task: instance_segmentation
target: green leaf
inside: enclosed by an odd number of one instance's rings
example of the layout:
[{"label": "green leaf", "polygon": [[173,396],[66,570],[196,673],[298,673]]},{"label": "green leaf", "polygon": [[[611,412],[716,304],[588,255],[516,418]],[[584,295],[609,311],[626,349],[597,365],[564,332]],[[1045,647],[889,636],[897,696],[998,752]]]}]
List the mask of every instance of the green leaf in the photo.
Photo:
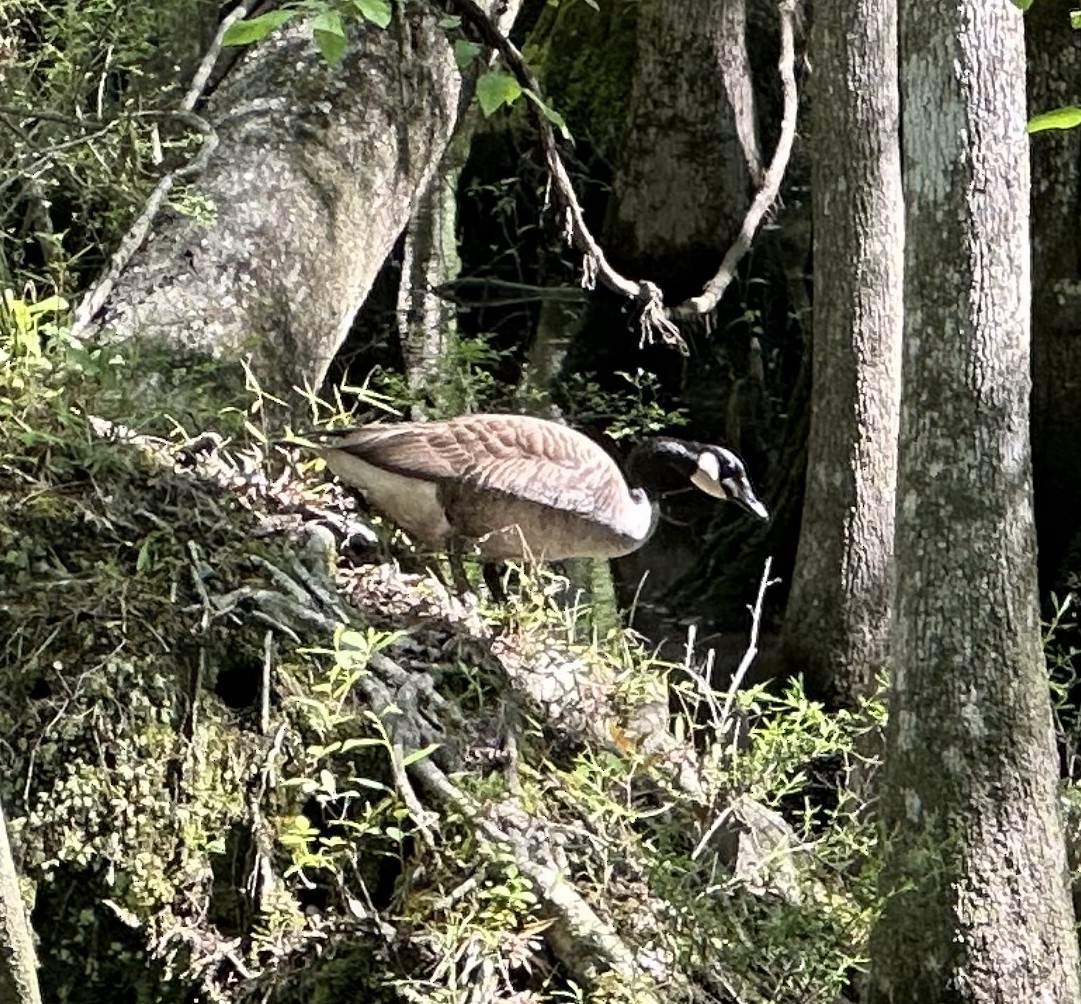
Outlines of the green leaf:
[{"label": "green leaf", "polygon": [[308,747],[306,751],[309,756],[315,759],[318,759],[341,750],[343,745],[341,742],[333,742],[326,745],[312,745]]},{"label": "green leaf", "polygon": [[1081,107],[1074,105],[1069,105],[1035,115],[1028,121],[1027,130],[1030,134],[1051,129],[1065,129],[1074,128],[1081,124]]},{"label": "green leaf", "polygon": [[35,316],[47,312],[60,312],[67,309],[69,301],[57,295],[52,295],[29,305],[29,310],[30,314]]},{"label": "green leaf", "polygon": [[540,110],[547,120],[557,127],[564,139],[571,142],[573,138],[562,115],[553,109],[548,105],[536,94],[530,90],[526,90],[524,93]]},{"label": "green leaf", "polygon": [[336,64],[340,62],[346,50],[347,42],[340,14],[334,10],[326,10],[319,14],[313,22],[313,38],[323,57],[330,64]]},{"label": "green leaf", "polygon": [[402,758],[402,768],[407,767],[416,762],[427,757],[433,752],[442,744],[436,743],[428,746],[422,749],[414,751]]},{"label": "green leaf", "polygon": [[1025,12],[1031,7],[1034,0],[1012,0],[1013,4],[1022,11]]},{"label": "green leaf", "polygon": [[437,23],[437,26],[442,29],[458,29],[461,25],[461,17],[456,15],[450,15],[442,17]]},{"label": "green leaf", "polygon": [[522,89],[517,80],[510,74],[500,71],[489,71],[482,75],[477,82],[476,92],[482,111],[486,117],[490,116],[504,104],[510,105],[521,95]]},{"label": "green leaf", "polygon": [[391,8],[389,0],[353,0],[353,7],[362,17],[381,28],[386,28],[391,20]]},{"label": "green leaf", "polygon": [[261,15],[234,23],[226,30],[221,43],[226,46],[236,46],[248,44],[261,40],[273,31],[297,15],[299,11],[293,9],[283,8]]},{"label": "green leaf", "polygon": [[384,741],[380,739],[370,738],[348,738],[342,742],[340,752],[344,754],[358,748],[383,745]]},{"label": "green leaf", "polygon": [[476,43],[465,40],[456,40],[453,45],[454,54],[456,62],[459,68],[465,68],[473,61],[481,50],[482,46]]},{"label": "green leaf", "polygon": [[1081,10],[1070,10],[1070,20],[1071,28],[1075,30],[1081,30]]}]

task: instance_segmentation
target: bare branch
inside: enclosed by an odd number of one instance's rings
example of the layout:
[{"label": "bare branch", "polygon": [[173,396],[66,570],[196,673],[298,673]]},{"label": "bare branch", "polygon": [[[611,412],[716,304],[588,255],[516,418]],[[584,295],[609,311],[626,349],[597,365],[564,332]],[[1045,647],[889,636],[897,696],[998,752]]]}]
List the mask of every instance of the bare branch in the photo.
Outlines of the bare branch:
[{"label": "bare branch", "polygon": [[780,134],[774,156],[764,176],[762,185],[747,213],[737,238],[726,254],[716,274],[706,285],[701,294],[672,309],[669,314],[676,319],[686,319],[707,314],[714,310],[734,276],[736,268],[749,249],[763,218],[776,201],[790,157],[795,135],[798,104],[798,96],[795,78],[795,39],[797,8],[797,0],[781,0],[779,7],[781,38],[781,49],[779,64],[783,98],[783,112]]},{"label": "bare branch", "polygon": [[757,656],[764,597],[767,589],[777,581],[769,578],[772,567],[772,557],[767,557],[752,612],[752,621],[748,645],[737,669],[732,678],[718,724],[718,734],[723,734],[737,694],[745,676]]},{"label": "bare branch", "polygon": [[[607,289],[635,302],[638,309],[638,321],[641,344],[662,343],[676,348],[685,355],[689,351],[677,327],[667,316],[661,290],[651,282],[637,282],[623,276],[611,266],[599,244],[585,223],[583,212],[560,154],[553,126],[536,102],[530,100],[531,113],[539,132],[549,174],[563,214],[564,231],[567,241],[583,254],[582,286],[592,289],[598,279]],[[498,28],[474,0],[451,0],[451,4],[475,27],[485,43],[498,52],[523,89],[540,98],[541,93],[538,83],[517,48]]]}]

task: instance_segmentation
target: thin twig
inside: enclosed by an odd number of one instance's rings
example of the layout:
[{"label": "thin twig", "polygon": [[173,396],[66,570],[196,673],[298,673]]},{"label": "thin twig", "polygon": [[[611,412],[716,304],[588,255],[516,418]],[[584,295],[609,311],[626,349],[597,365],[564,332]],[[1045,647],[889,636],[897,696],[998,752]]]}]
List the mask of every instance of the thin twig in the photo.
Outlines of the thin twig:
[{"label": "thin twig", "polygon": [[195,72],[188,90],[180,105],[183,111],[192,111],[202,96],[206,87],[221,50],[225,34],[234,23],[246,17],[259,0],[242,0],[221,22],[213,40]]},{"label": "thin twig", "polygon": [[191,163],[162,177],[148,198],[143,210],[128,231],[111,259],[105,272],[86,294],[76,310],[71,333],[77,337],[86,332],[113,290],[119,277],[144,242],[163,203],[178,181],[194,177],[203,172],[218,144],[217,134],[209,122],[191,112],[176,112],[177,116],[204,134],[206,138],[198,155]]},{"label": "thin twig", "polygon": [[706,285],[701,294],[672,309],[669,314],[676,319],[686,319],[707,314],[714,310],[734,277],[737,266],[749,249],[763,218],[776,201],[790,157],[795,135],[798,106],[798,96],[795,77],[795,43],[797,0],[781,0],[779,7],[781,46],[779,65],[783,99],[783,113],[779,138],[773,158],[734,242],[726,254],[716,274]]},{"label": "thin twig", "polygon": [[260,733],[265,736],[269,735],[270,729],[270,696],[274,650],[274,635],[272,630],[267,630],[264,637],[264,654],[260,701]]},{"label": "thin twig", "polygon": [[206,136],[200,152],[191,163],[162,177],[148,198],[143,210],[128,231],[103,274],[87,293],[76,310],[72,333],[77,336],[86,331],[111,294],[119,277],[148,236],[153,222],[166,198],[178,182],[197,176],[204,171],[218,143],[217,133],[205,119],[195,114],[193,110],[203,94],[221,51],[224,34],[233,23],[245,17],[257,0],[244,0],[223,19],[213,41],[204,55],[178,110],[175,115]]},{"label": "thin twig", "polygon": [[736,671],[732,678],[718,724],[718,734],[722,735],[728,721],[734,701],[746,674],[757,656],[764,597],[767,588],[778,580],[770,580],[772,557],[767,557],[752,612],[752,621],[748,646]]}]

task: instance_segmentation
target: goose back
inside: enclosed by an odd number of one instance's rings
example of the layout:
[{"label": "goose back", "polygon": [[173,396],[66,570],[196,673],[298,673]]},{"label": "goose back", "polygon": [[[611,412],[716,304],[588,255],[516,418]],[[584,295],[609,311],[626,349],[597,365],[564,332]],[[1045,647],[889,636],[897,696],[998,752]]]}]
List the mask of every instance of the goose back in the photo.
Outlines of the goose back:
[{"label": "goose back", "polygon": [[325,456],[331,470],[366,493],[371,503],[422,543],[438,548],[454,537],[470,540],[484,557],[494,560],[521,557],[552,560],[575,556],[615,557],[633,551],[652,533],[656,511],[640,492],[631,492],[616,462],[589,438],[565,426],[525,415],[472,415],[440,422],[369,426],[342,432]]}]

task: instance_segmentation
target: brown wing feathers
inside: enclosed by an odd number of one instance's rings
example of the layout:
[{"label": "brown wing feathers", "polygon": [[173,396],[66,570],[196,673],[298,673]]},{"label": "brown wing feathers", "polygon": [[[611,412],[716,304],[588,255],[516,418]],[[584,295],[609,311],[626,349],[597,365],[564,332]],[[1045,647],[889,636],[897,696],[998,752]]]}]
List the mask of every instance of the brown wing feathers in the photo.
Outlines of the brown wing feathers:
[{"label": "brown wing feathers", "polygon": [[334,436],[333,447],[352,454],[373,465],[401,475],[436,482],[451,480],[475,490],[509,495],[541,505],[592,516],[614,504],[612,485],[625,495],[623,476],[614,461],[590,439],[568,428],[526,416],[465,416],[444,422],[369,426]]}]

